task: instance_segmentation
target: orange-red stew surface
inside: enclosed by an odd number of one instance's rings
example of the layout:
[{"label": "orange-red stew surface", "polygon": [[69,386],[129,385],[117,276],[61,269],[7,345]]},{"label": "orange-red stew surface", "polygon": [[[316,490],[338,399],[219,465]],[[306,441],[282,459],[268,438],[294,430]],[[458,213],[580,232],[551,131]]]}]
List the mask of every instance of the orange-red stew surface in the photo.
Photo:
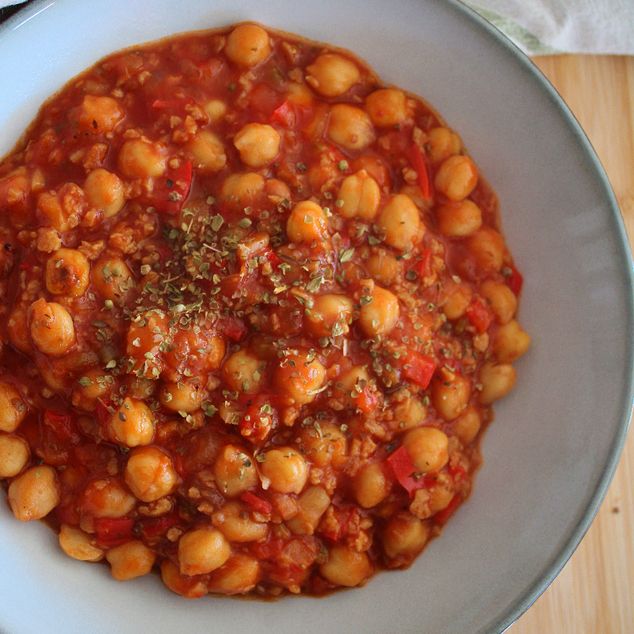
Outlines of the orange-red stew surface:
[{"label": "orange-red stew surface", "polygon": [[368,68],[347,53],[247,24],[217,32],[190,34],[110,56],[73,81],[45,105],[17,149],[0,163],[0,471],[14,516],[22,521],[44,518],[59,532],[60,547],[72,558],[93,562],[106,559],[115,579],[126,580],[158,570],[167,587],[180,595],[316,593],[362,584],[379,569],[408,566],[466,498],[479,461],[478,438],[491,416],[491,403],[511,390],[516,377],[512,362],[527,350],[530,339],[514,318],[522,282],[499,230],[495,198],[457,136],[420,100],[396,88],[385,88]]}]

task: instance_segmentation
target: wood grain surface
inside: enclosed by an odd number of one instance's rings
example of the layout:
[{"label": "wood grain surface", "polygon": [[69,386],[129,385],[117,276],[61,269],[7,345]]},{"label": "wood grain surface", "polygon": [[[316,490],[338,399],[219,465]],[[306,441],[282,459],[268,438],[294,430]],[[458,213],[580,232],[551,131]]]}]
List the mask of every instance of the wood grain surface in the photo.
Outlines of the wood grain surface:
[{"label": "wood grain surface", "polygon": [[[630,432],[612,484],[596,518],[574,555],[550,587],[510,630],[510,634],[634,634],[634,432]],[[554,85],[584,128],[606,170],[618,200],[630,238],[630,245],[634,246],[634,57],[564,55],[538,57],[533,60]]]}]

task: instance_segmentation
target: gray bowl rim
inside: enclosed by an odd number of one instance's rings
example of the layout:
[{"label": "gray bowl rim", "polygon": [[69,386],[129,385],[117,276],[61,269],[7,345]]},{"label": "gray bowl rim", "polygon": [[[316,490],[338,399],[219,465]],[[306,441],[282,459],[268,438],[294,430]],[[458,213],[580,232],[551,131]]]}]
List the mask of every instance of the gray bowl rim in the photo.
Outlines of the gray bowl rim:
[{"label": "gray bowl rim", "polygon": [[[606,464],[591,496],[585,511],[558,554],[548,562],[536,579],[501,615],[495,617],[486,627],[485,632],[503,632],[522,616],[551,584],[571,557],[590,527],[606,494],[619,462],[628,432],[634,400],[634,281],[632,256],[626,231],[619,206],[606,173],[592,145],[580,124],[555,88],[534,63],[505,35],[471,8],[458,0],[432,0],[446,4],[458,19],[469,22],[472,28],[484,33],[505,54],[509,55],[522,70],[528,71],[535,83],[557,110],[572,133],[580,148],[593,167],[596,183],[610,208],[614,234],[618,239],[619,251],[616,256],[624,264],[622,271],[629,301],[626,326],[627,339],[633,343],[628,349],[626,374],[624,378],[627,385],[621,405],[621,421],[612,443]],[[59,0],[36,0],[20,9],[0,26],[0,38],[6,32],[16,30],[54,5]]]}]

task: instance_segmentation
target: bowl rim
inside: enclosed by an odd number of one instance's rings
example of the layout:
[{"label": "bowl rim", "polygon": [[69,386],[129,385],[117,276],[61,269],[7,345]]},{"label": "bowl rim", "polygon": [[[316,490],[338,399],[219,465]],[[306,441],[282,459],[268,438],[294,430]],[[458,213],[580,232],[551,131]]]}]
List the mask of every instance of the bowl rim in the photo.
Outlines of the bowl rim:
[{"label": "bowl rim", "polygon": [[[517,67],[528,73],[536,85],[557,110],[584,154],[584,158],[589,159],[602,194],[609,206],[611,213],[612,229],[618,243],[618,259],[629,265],[621,271],[629,299],[625,326],[626,338],[634,344],[634,277],[632,253],[620,208],[604,168],[595,150],[579,122],[559,93],[542,72],[528,56],[498,29],[461,0],[431,0],[443,3],[458,19],[469,22],[471,26],[482,33],[512,59]],[[609,451],[607,461],[581,517],[556,556],[549,561],[535,579],[517,599],[491,620],[482,632],[504,632],[524,614],[552,583],[572,556],[590,527],[606,494],[619,462],[630,424],[634,402],[634,346],[628,346],[626,383],[621,404],[621,420]],[[16,30],[55,4],[60,0],[33,0],[0,24],[0,38],[6,32]]]}]

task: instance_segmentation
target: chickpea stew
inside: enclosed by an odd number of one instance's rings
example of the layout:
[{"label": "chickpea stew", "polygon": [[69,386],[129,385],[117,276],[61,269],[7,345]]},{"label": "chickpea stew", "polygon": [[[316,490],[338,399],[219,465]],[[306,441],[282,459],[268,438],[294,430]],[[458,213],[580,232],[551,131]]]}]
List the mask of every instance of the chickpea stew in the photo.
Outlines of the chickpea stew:
[{"label": "chickpea stew", "polygon": [[480,459],[479,438],[492,417],[491,404],[511,391],[517,378],[512,363],[528,349],[531,339],[515,319],[522,282],[499,228],[496,199],[459,139],[421,99],[381,84],[372,71],[350,54],[247,23],[219,31],[183,35],[108,56],[47,102],[17,148],[0,162],[0,344],[0,471],[14,516],[22,522],[44,518],[58,531],[60,548],[72,558],[92,562],[106,560],[115,579],[127,580],[159,570],[166,587],[180,595],[322,593],[365,583],[377,569],[408,567],[469,494]]}]

